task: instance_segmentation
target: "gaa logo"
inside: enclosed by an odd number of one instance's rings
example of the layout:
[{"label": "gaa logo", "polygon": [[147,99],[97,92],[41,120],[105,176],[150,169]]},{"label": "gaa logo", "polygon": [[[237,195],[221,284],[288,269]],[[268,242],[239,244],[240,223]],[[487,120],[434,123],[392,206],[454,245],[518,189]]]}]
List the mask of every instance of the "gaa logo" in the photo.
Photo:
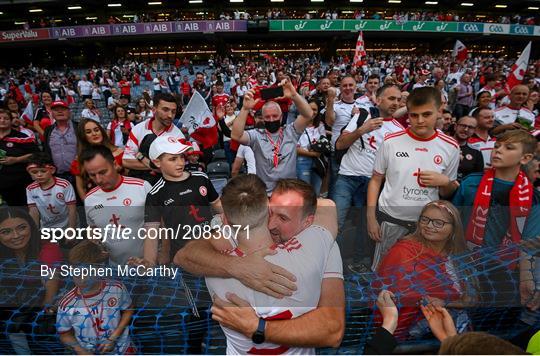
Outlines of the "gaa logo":
[{"label": "gaa logo", "polygon": [[60,192],[56,194],[56,198],[60,200],[63,200],[64,198],[64,194]]},{"label": "gaa logo", "polygon": [[517,26],[513,28],[513,33],[517,34],[521,34],[528,35],[529,33],[529,31],[527,27],[521,26]]},{"label": "gaa logo", "polygon": [[405,158],[409,158],[409,156],[407,152],[396,152],[396,157]]},{"label": "gaa logo", "polygon": [[119,300],[115,297],[112,297],[108,299],[107,303],[108,307],[113,307],[117,305],[118,301]]},{"label": "gaa logo", "polygon": [[434,158],[434,163],[438,165],[440,165],[442,163],[443,159],[441,155],[436,155]]},{"label": "gaa logo", "polygon": [[127,198],[123,200],[123,205],[126,206],[130,206],[132,202],[133,201],[129,198]]},{"label": "gaa logo", "polygon": [[489,27],[489,31],[492,32],[499,33],[503,33],[504,31],[503,27],[499,25],[490,25]]},{"label": "gaa logo", "polygon": [[479,32],[478,26],[475,24],[465,24],[463,27],[464,31],[469,32]]}]

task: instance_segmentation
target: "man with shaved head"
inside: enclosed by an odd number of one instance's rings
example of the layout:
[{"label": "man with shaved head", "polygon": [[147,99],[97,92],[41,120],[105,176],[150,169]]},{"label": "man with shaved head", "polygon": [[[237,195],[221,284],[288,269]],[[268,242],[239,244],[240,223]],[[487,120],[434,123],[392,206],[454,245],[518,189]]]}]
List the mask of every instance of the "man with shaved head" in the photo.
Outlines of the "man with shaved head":
[{"label": "man with shaved head", "polygon": [[512,88],[509,97],[510,103],[495,110],[494,115],[495,125],[511,125],[515,123],[518,123],[525,128],[530,129],[534,126],[535,116],[530,110],[523,106],[527,101],[529,94],[529,88],[525,85],[517,85]]},{"label": "man with shaved head", "polygon": [[273,101],[266,102],[262,108],[262,114],[265,126],[265,130],[244,130],[247,117],[249,113],[261,99],[254,99],[255,92],[250,90],[244,95],[243,106],[238,116],[234,121],[231,133],[231,138],[244,145],[250,146],[254,152],[257,175],[266,183],[267,193],[271,193],[279,179],[288,178],[296,178],[296,147],[299,139],[312,118],[312,109],[305,99],[299,95],[289,79],[285,79],[278,85],[283,86],[284,98],[292,100],[295,104],[300,115],[294,122],[284,127],[281,126],[282,112],[279,104]]}]

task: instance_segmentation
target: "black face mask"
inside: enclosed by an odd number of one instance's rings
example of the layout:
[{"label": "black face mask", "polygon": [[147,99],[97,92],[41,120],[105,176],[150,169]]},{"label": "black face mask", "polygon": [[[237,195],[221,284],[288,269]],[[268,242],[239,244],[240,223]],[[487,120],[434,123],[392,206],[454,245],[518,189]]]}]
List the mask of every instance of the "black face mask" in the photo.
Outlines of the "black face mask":
[{"label": "black face mask", "polygon": [[276,120],[274,121],[264,121],[265,128],[271,133],[276,133],[279,129],[281,125],[281,124],[280,120]]},{"label": "black face mask", "polygon": [[266,128],[265,123],[264,121],[260,120],[258,122],[257,120],[254,127],[257,129],[261,129],[264,130]]}]

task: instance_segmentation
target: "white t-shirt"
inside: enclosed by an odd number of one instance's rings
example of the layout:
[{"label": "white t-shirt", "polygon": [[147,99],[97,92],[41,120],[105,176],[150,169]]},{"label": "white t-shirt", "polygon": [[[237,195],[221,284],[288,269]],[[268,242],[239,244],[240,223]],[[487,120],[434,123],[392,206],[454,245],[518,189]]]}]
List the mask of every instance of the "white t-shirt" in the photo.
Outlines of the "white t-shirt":
[{"label": "white t-shirt", "polygon": [[160,80],[158,78],[154,78],[152,84],[153,82],[153,88],[156,92],[156,90],[159,91],[162,89],[160,84]]},{"label": "white t-shirt", "polygon": [[138,238],[138,231],[143,227],[146,196],[151,189],[151,185],[146,181],[135,178],[121,176],[120,184],[111,191],[105,191],[98,186],[88,192],[84,202],[87,221],[89,226],[100,228],[103,234],[107,225],[113,225],[131,229],[131,233],[127,235],[130,239],[122,239],[122,236],[114,235],[114,239],[110,234],[113,232],[109,230],[109,235],[103,245],[108,249],[110,256],[110,263],[113,265],[126,264],[128,257],[142,257],[143,249],[143,239]]},{"label": "white t-shirt", "polygon": [[454,139],[438,131],[429,139],[419,139],[408,129],[403,131],[387,136],[376,155],[373,174],[384,175],[386,180],[378,202],[381,211],[397,219],[413,222],[418,220],[421,209],[429,202],[439,200],[439,187],[427,187],[420,183],[419,172],[427,170],[445,174],[452,180],[457,179],[457,172],[460,160],[460,147]]},{"label": "white t-shirt", "polygon": [[54,177],[55,185],[44,191],[36,181],[26,187],[27,202],[28,206],[36,206],[40,215],[40,228],[68,228],[69,217],[67,205],[72,205],[76,204],[76,200],[74,190],[70,182],[62,178]]},{"label": "white t-shirt", "polygon": [[[84,348],[92,352],[98,352],[97,347],[106,340],[119,325],[121,318],[121,312],[130,308],[132,304],[132,300],[125,286],[119,281],[107,280],[102,282],[100,290],[97,295],[82,297],[77,287],[69,291],[59,302],[59,307],[56,319],[58,333],[61,334],[72,330],[78,343]],[[115,347],[112,354],[126,354],[126,350],[132,345],[129,336],[129,328],[126,327],[120,337],[116,340]]]},{"label": "white t-shirt", "polygon": [[88,96],[92,94],[93,85],[92,84],[90,81],[86,81],[80,80],[77,85],[82,96],[83,95],[88,95]]},{"label": "white t-shirt", "polygon": [[[383,125],[378,129],[363,135],[352,144],[343,158],[339,170],[339,174],[347,176],[356,176],[371,177],[373,170],[375,160],[375,156],[377,151],[384,140],[390,134],[404,130],[400,123],[393,119],[384,119]],[[357,128],[357,124],[355,118],[349,122],[344,132],[353,133]],[[362,140],[364,143],[364,148],[362,148]],[[373,119],[369,118],[365,121]]]},{"label": "white t-shirt", "polygon": [[313,144],[317,142],[321,136],[325,136],[326,134],[325,128],[323,123],[320,123],[318,127],[310,126],[307,127],[302,134],[298,142],[298,147],[308,150],[311,148],[311,144]]},{"label": "white t-shirt", "polygon": [[91,119],[97,122],[98,123],[100,123],[100,116],[90,110],[91,109],[85,108],[81,113],[81,117],[84,118]]},{"label": "white t-shirt", "polygon": [[[227,125],[234,121],[236,119],[237,115],[233,114],[234,115],[226,115],[224,118],[226,126]],[[230,141],[231,139],[231,138],[224,135],[223,134],[223,138],[224,142]]]},{"label": "white t-shirt", "polygon": [[[270,262],[293,272],[297,279],[296,284],[298,288],[292,296],[279,299],[274,298],[246,287],[236,279],[206,278],[206,284],[211,295],[215,294],[224,299],[226,292],[233,292],[253,306],[258,316],[266,319],[270,318],[279,319],[292,319],[315,309],[319,302],[322,280],[325,276],[326,267],[331,251],[336,244],[329,231],[321,227],[312,225],[290,240],[283,244],[277,245],[277,254],[265,257]],[[227,328],[222,327],[227,339],[227,354],[314,354],[315,350],[311,348],[290,347],[266,342],[259,345],[254,344],[250,339],[239,333]],[[245,255],[238,248],[225,251],[227,254],[241,257]],[[339,278],[340,271],[337,271],[327,278]]]},{"label": "white t-shirt", "polygon": [[250,146],[240,145],[237,151],[236,157],[245,159],[247,166],[247,173],[250,174],[256,174],[256,164],[254,154]]},{"label": "white t-shirt", "polygon": [[357,106],[356,103],[357,102],[347,103],[341,100],[334,103],[335,121],[332,127],[332,134],[331,143],[334,148],[335,143],[341,134],[341,130],[349,123],[352,117],[352,111],[354,106]]},{"label": "white t-shirt", "polygon": [[494,111],[494,118],[496,124],[510,124],[515,122],[518,117],[522,118],[530,122],[531,126],[534,126],[535,119],[535,115],[528,109],[524,107],[517,109],[510,108],[509,106],[504,106],[499,108]]},{"label": "white t-shirt", "polygon": [[[136,159],[135,155],[139,152],[139,145],[147,134],[154,134],[152,126],[154,118],[144,121],[134,126],[129,134],[129,138],[126,144],[123,159]],[[174,137],[178,139],[184,139],[185,137],[179,128],[172,124],[170,126],[160,133],[160,135],[169,136]]]},{"label": "white t-shirt", "polygon": [[373,102],[369,96],[365,95],[362,96],[356,99],[356,104],[358,107],[366,109],[368,112],[369,110],[369,109],[376,106]]}]

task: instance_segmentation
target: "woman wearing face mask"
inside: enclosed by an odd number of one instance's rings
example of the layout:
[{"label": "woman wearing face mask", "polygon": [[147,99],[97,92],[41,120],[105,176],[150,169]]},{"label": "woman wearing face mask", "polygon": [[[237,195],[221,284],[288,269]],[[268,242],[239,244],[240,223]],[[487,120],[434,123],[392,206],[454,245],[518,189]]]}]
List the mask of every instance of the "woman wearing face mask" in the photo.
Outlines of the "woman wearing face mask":
[{"label": "woman wearing face mask", "polygon": [[323,177],[319,176],[314,169],[315,165],[315,161],[322,153],[312,150],[312,145],[315,145],[321,136],[325,136],[326,132],[319,113],[319,107],[317,101],[310,101],[309,104],[313,111],[313,115],[308,127],[304,130],[298,142],[297,149],[297,154],[298,154],[296,163],[297,177],[300,179],[313,186],[317,195],[319,195]]},{"label": "woman wearing face mask", "polygon": [[[54,300],[59,289],[60,281],[55,278],[41,278],[40,271],[40,265],[46,265],[50,267],[60,264],[63,260],[62,253],[58,245],[41,239],[37,228],[29,214],[24,209],[3,207],[0,210],[0,260],[3,272],[2,285],[0,292],[0,328],[6,332],[13,349],[2,351],[9,354],[14,353],[21,354],[42,353],[46,351],[39,344],[44,341],[43,333],[54,334],[54,319],[52,315],[55,311]],[[32,337],[27,339],[26,335],[31,333]]]},{"label": "woman wearing face mask", "polygon": [[[404,237],[393,246],[383,260],[377,271],[379,278],[373,285],[380,290],[380,284],[386,285],[395,294],[400,296],[400,309],[396,337],[403,338],[408,336],[419,337],[428,331],[427,325],[424,325],[422,314],[419,305],[429,303],[436,305],[459,306],[468,305],[476,300],[476,283],[472,276],[470,257],[465,256],[467,251],[461,219],[458,210],[448,201],[438,200],[425,205],[420,215],[415,233]],[[468,319],[465,313],[458,313],[450,310],[459,325],[468,324]]]},{"label": "woman wearing face mask", "polygon": [[85,149],[93,145],[103,145],[109,148],[112,152],[118,167],[122,167],[122,159],[124,151],[123,149],[112,144],[104,128],[91,119],[82,119],[77,128],[77,150],[78,154],[75,158],[71,165],[70,173],[76,177],[76,190],[78,195],[81,200],[84,200],[87,192],[95,186],[95,185],[89,178],[82,168],[84,166],[79,162],[78,158]]}]

